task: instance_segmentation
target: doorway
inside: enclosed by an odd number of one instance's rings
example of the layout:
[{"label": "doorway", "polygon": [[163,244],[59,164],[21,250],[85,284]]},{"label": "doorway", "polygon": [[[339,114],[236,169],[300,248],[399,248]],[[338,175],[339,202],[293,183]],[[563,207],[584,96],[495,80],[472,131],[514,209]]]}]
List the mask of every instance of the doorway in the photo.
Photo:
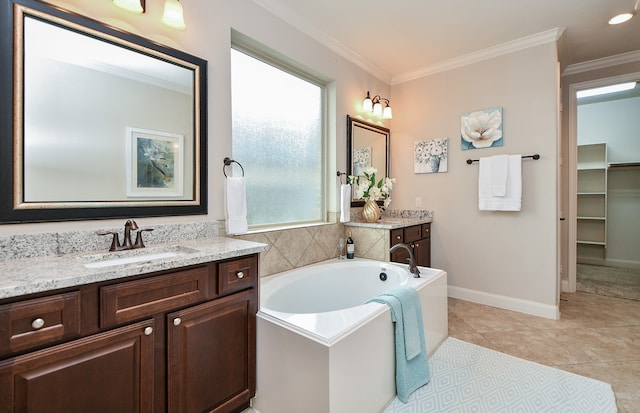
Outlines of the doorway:
[{"label": "doorway", "polygon": [[[640,231],[633,227],[640,214],[640,145],[637,141],[637,133],[633,133],[633,140],[624,141],[629,133],[623,131],[621,116],[631,116],[633,120],[638,118],[639,109],[631,109],[627,115],[620,105],[638,105],[640,101],[637,91],[640,86],[636,86],[636,93],[625,92],[578,100],[575,94],[579,91],[620,83],[640,80],[640,72],[625,75],[601,79],[569,85],[569,139],[568,168],[569,174],[568,247],[568,291],[582,291],[625,298],[640,299],[640,259],[637,245],[640,245]],[[597,114],[599,110],[612,112]],[[597,124],[599,120],[610,125]]]}]

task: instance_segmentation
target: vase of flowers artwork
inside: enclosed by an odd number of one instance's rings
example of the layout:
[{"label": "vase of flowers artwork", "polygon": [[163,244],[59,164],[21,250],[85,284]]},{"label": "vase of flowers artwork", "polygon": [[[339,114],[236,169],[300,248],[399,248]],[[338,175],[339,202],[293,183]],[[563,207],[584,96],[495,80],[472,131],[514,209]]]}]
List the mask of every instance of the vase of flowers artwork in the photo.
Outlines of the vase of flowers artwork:
[{"label": "vase of flowers artwork", "polygon": [[430,173],[447,172],[448,138],[430,139],[429,140],[417,141],[414,144],[414,173]]}]

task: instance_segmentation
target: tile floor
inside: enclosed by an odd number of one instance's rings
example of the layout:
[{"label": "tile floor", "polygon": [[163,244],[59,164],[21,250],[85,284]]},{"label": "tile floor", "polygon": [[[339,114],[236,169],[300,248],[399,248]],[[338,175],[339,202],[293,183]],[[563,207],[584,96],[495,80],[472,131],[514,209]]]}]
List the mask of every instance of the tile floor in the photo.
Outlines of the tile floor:
[{"label": "tile floor", "polygon": [[525,359],[610,383],[616,396],[619,413],[640,413],[640,301],[628,300],[585,293],[562,294],[560,308],[561,320],[550,320],[455,299],[449,298],[449,336]]}]

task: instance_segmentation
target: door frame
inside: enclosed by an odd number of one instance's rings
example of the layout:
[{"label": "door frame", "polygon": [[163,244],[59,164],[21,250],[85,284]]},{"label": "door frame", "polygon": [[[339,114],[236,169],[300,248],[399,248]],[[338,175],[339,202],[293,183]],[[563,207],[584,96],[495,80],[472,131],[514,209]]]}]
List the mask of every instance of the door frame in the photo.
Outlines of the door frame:
[{"label": "door frame", "polygon": [[568,207],[568,249],[567,253],[568,265],[568,279],[567,292],[575,292],[577,285],[577,171],[577,102],[576,93],[581,90],[613,84],[640,80],[640,72],[636,72],[626,74],[569,84],[569,123],[568,127],[569,131],[568,154],[568,188],[569,192]]}]

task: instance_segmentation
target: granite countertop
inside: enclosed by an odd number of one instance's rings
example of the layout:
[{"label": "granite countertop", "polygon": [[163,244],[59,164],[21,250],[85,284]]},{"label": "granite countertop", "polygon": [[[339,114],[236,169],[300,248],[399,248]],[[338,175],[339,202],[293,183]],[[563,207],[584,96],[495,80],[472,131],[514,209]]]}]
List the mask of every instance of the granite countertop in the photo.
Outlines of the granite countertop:
[{"label": "granite countertop", "polygon": [[[148,245],[147,248],[117,252],[97,251],[46,257],[0,260],[0,300],[13,297],[111,280],[158,271],[171,269],[261,252],[268,248],[266,244],[218,236],[211,238],[199,239],[166,244]],[[98,268],[88,268],[84,265],[93,262],[144,255],[153,254],[175,255],[134,263],[128,263]]]},{"label": "granite countertop", "polygon": [[432,217],[383,217],[382,219],[374,223],[355,221],[344,223],[345,226],[350,227],[364,227],[382,229],[395,229],[432,222]]}]

